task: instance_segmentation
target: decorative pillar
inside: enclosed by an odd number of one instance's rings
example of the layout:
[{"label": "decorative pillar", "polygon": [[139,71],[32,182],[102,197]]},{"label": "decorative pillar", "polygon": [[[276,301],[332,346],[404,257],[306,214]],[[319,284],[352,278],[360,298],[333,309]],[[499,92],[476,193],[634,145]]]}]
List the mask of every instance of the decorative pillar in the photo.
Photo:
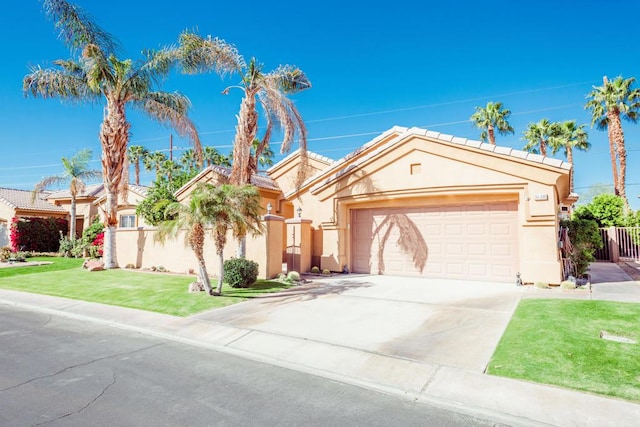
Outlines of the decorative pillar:
[{"label": "decorative pillar", "polygon": [[296,271],[300,273],[305,273],[310,271],[311,267],[312,244],[311,237],[311,220],[299,218],[286,219],[285,223],[287,228],[287,271]]},{"label": "decorative pillar", "polygon": [[265,262],[260,271],[260,276],[268,279],[276,277],[282,272],[282,249],[284,237],[282,224],[285,218],[275,215],[267,214],[262,217],[265,227],[264,237],[265,243]]}]

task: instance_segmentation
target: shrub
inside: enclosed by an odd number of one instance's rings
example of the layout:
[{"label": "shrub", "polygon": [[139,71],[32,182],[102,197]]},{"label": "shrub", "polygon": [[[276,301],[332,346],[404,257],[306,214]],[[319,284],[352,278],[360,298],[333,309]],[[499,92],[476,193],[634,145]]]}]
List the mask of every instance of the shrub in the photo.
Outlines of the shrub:
[{"label": "shrub", "polygon": [[251,286],[257,280],[259,269],[258,263],[244,258],[231,258],[233,259],[226,260],[223,265],[224,273],[224,281],[234,288],[245,288]]},{"label": "shrub", "polygon": [[328,269],[324,269],[322,272],[323,275],[330,275],[331,273],[332,272]]},{"label": "shrub", "polygon": [[287,279],[294,282],[300,281],[301,278],[299,273],[295,271],[290,271],[287,275]]},{"label": "shrub", "polygon": [[540,281],[538,281],[534,283],[534,287],[536,288],[543,289],[548,289],[550,288],[548,283]]},{"label": "shrub", "polygon": [[574,264],[576,269],[576,275],[579,277],[584,275],[590,263],[595,261],[595,250],[602,248],[603,244],[596,221],[587,219],[582,219],[577,217],[567,221],[563,221],[561,225],[569,228],[568,234],[574,249],[570,257]]},{"label": "shrub", "polygon": [[313,266],[311,269],[311,273],[315,274],[319,274],[320,273],[320,269],[316,266]]},{"label": "shrub", "polygon": [[0,262],[7,262],[11,256],[12,255],[12,251],[11,247],[7,246],[0,248]]},{"label": "shrub", "polygon": [[18,252],[14,255],[14,259],[18,262],[25,262],[28,257],[29,257],[29,254],[30,253],[21,251],[22,252]]},{"label": "shrub", "polygon": [[18,251],[57,252],[59,248],[59,243],[61,235],[67,232],[68,226],[68,220],[59,218],[41,218],[37,217],[23,218],[13,217],[11,223],[11,230],[10,237],[12,249],[17,252]]},{"label": "shrub", "polygon": [[568,280],[564,280],[566,281],[561,282],[560,287],[561,289],[565,290],[576,289],[576,283],[572,281]]}]

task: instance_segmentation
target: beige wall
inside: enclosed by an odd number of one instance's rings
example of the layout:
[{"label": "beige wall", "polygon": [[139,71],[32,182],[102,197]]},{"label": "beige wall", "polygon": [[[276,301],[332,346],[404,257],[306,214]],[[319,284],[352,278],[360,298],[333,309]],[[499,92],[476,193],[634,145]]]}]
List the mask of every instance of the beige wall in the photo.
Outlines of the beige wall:
[{"label": "beige wall", "polygon": [[[192,271],[197,271],[197,262],[194,252],[184,243],[184,232],[180,233],[176,239],[169,239],[162,244],[154,240],[155,228],[150,228],[125,229],[121,228],[116,231],[116,242],[118,263],[120,267],[131,267],[147,269],[153,267],[163,267],[169,271],[179,273],[188,273]],[[265,217],[265,234],[255,237],[247,236],[247,249],[246,258],[259,263],[259,278],[273,278],[282,271],[281,251],[282,243],[282,218],[274,216]],[[218,258],[211,235],[209,232],[205,243],[204,254],[209,275],[213,277],[219,277],[218,264]],[[235,257],[237,244],[229,232],[224,253],[224,259]]]}]

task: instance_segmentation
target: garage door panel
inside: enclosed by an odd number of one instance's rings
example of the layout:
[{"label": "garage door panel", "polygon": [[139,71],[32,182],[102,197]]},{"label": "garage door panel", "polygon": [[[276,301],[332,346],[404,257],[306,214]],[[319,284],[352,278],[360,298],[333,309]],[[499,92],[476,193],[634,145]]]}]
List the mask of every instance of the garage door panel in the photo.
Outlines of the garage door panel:
[{"label": "garage door panel", "polygon": [[[439,206],[381,209],[354,210],[352,214],[352,255],[354,272],[454,278],[463,279],[513,281],[518,268],[517,221],[517,204],[513,202],[500,203],[464,204]],[[414,254],[406,252],[399,242],[408,229],[400,230],[400,223],[410,223],[412,232],[419,229],[419,236],[412,235],[410,239],[422,239],[426,249],[426,265],[421,269],[414,262]]]}]

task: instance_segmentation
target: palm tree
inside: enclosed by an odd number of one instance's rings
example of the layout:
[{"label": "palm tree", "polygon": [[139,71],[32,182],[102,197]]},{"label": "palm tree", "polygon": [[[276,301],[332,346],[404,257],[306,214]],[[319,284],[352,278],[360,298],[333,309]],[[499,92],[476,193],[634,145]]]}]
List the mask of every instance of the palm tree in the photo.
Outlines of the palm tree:
[{"label": "palm tree", "polygon": [[[302,70],[293,66],[281,66],[269,73],[263,72],[262,67],[253,57],[248,65],[234,47],[222,44],[218,39],[204,38],[192,33],[183,33],[180,40],[183,51],[183,68],[188,74],[214,69],[222,73],[238,73],[242,76],[239,85],[229,86],[222,92],[227,95],[232,88],[240,89],[244,95],[241,102],[233,148],[233,161],[230,182],[236,184],[249,184],[252,171],[250,162],[252,145],[258,134],[258,104],[262,107],[266,122],[265,131],[255,152],[256,158],[260,157],[265,148],[269,146],[274,126],[280,126],[283,132],[282,153],[287,152],[297,135],[303,162],[306,158],[307,131],[303,119],[289,96],[311,87],[311,84]],[[217,61],[222,48],[226,53],[224,62]]]},{"label": "palm tree", "polygon": [[560,134],[560,125],[557,123],[552,123],[547,119],[543,119],[537,123],[529,123],[527,130],[523,134],[523,139],[528,142],[523,149],[532,153],[538,153],[544,156],[547,156],[547,148]]},{"label": "palm tree", "polygon": [[138,145],[133,145],[128,147],[127,153],[127,157],[129,162],[134,164],[135,172],[135,184],[140,186],[140,163],[144,161],[149,154],[148,149],[142,146]]},{"label": "palm tree", "polygon": [[[198,161],[196,153],[193,149],[189,149],[184,151],[179,160],[179,163],[190,171],[192,171],[197,168]],[[204,153],[203,154],[203,160],[205,160]]]},{"label": "palm tree", "polygon": [[231,165],[227,156],[222,155],[215,147],[206,146],[203,150],[203,159],[205,163],[209,166],[214,165],[227,166],[227,167]]},{"label": "palm tree", "polygon": [[578,125],[574,119],[569,121],[565,121],[559,124],[559,135],[551,141],[552,154],[555,154],[562,149],[567,160],[567,162],[573,164],[573,171],[570,175],[570,193],[574,193],[574,183],[575,165],[573,157],[573,149],[577,149],[586,152],[592,147],[588,140],[588,133],[584,130],[585,124]]},{"label": "palm tree", "polygon": [[198,262],[198,277],[208,294],[212,295],[212,289],[209,276],[206,269],[206,265],[204,257],[205,227],[209,220],[206,212],[208,208],[210,196],[202,187],[197,187],[193,192],[187,204],[184,205],[177,202],[170,203],[165,210],[165,217],[174,219],[164,221],[160,223],[158,228],[154,235],[154,240],[163,243],[169,237],[175,238],[181,230],[185,230],[185,245],[188,245],[194,252]]},{"label": "palm tree", "polygon": [[608,133],[615,194],[622,197],[628,210],[629,204],[626,194],[626,150],[621,118],[636,123],[640,107],[640,90],[632,87],[635,82],[635,78],[624,79],[620,75],[610,82],[605,75],[602,86],[593,86],[593,90],[587,95],[588,101],[584,108],[590,110],[592,118],[591,124],[601,130],[607,129]]},{"label": "palm tree", "polygon": [[102,162],[103,176],[106,193],[106,221],[104,255],[105,268],[117,268],[115,231],[117,223],[118,195],[122,180],[130,131],[130,124],[126,116],[127,107],[138,109],[154,120],[172,127],[181,135],[190,137],[198,150],[200,145],[195,125],[186,117],[190,102],[186,97],[177,93],[159,92],[155,90],[162,78],[168,75],[179,54],[179,49],[168,48],[157,51],[147,51],[141,61],[121,60],[116,55],[118,44],[115,39],[96,24],[81,8],[63,0],[43,0],[45,14],[54,21],[60,37],[77,58],[53,61],[57,68],[45,69],[33,68],[23,81],[24,92],[33,96],[47,98],[57,97],[67,100],[94,102],[99,99],[105,100],[106,104],[99,136],[102,148]]},{"label": "palm tree", "polygon": [[482,141],[491,143],[492,145],[496,145],[495,138],[495,131],[497,130],[501,135],[514,134],[514,128],[507,122],[511,114],[511,110],[503,108],[503,104],[500,102],[488,102],[485,107],[475,107],[475,113],[470,117],[475,127],[482,129],[481,136]]},{"label": "palm tree", "polygon": [[145,170],[150,171],[155,170],[155,179],[157,180],[160,175],[160,170],[163,163],[168,159],[166,155],[160,151],[156,151],[149,154],[143,159],[143,163]]},{"label": "palm tree", "polygon": [[212,226],[215,245],[219,261],[219,268],[220,274],[217,289],[214,295],[221,295],[224,278],[224,258],[223,254],[227,239],[227,233],[230,228],[233,232],[233,237],[238,239],[250,232],[255,235],[262,233],[260,218],[261,211],[260,202],[260,195],[257,187],[248,184],[240,186],[225,184],[216,187],[210,184],[204,184],[204,189],[208,192],[207,213],[208,223]]},{"label": "palm tree", "polygon": [[261,144],[260,140],[256,138],[253,143],[251,153],[250,163],[252,174],[258,174],[258,166],[263,167],[269,167],[273,165],[273,161],[274,153],[270,146],[265,146],[260,155],[257,154],[259,148]]},{"label": "palm tree", "polygon": [[160,175],[166,177],[167,181],[171,181],[171,177],[181,171],[182,171],[182,166],[176,162],[172,160],[165,160],[160,166],[158,172]]},{"label": "palm tree", "polygon": [[44,178],[36,184],[32,193],[32,203],[40,192],[54,185],[68,183],[71,199],[70,214],[71,218],[70,223],[70,240],[76,240],[76,202],[77,196],[83,192],[85,187],[85,180],[89,180],[100,179],[102,175],[100,171],[89,169],[89,165],[92,155],[92,151],[88,149],[84,149],[69,158],[62,157],[63,173],[59,175],[55,175]]}]

